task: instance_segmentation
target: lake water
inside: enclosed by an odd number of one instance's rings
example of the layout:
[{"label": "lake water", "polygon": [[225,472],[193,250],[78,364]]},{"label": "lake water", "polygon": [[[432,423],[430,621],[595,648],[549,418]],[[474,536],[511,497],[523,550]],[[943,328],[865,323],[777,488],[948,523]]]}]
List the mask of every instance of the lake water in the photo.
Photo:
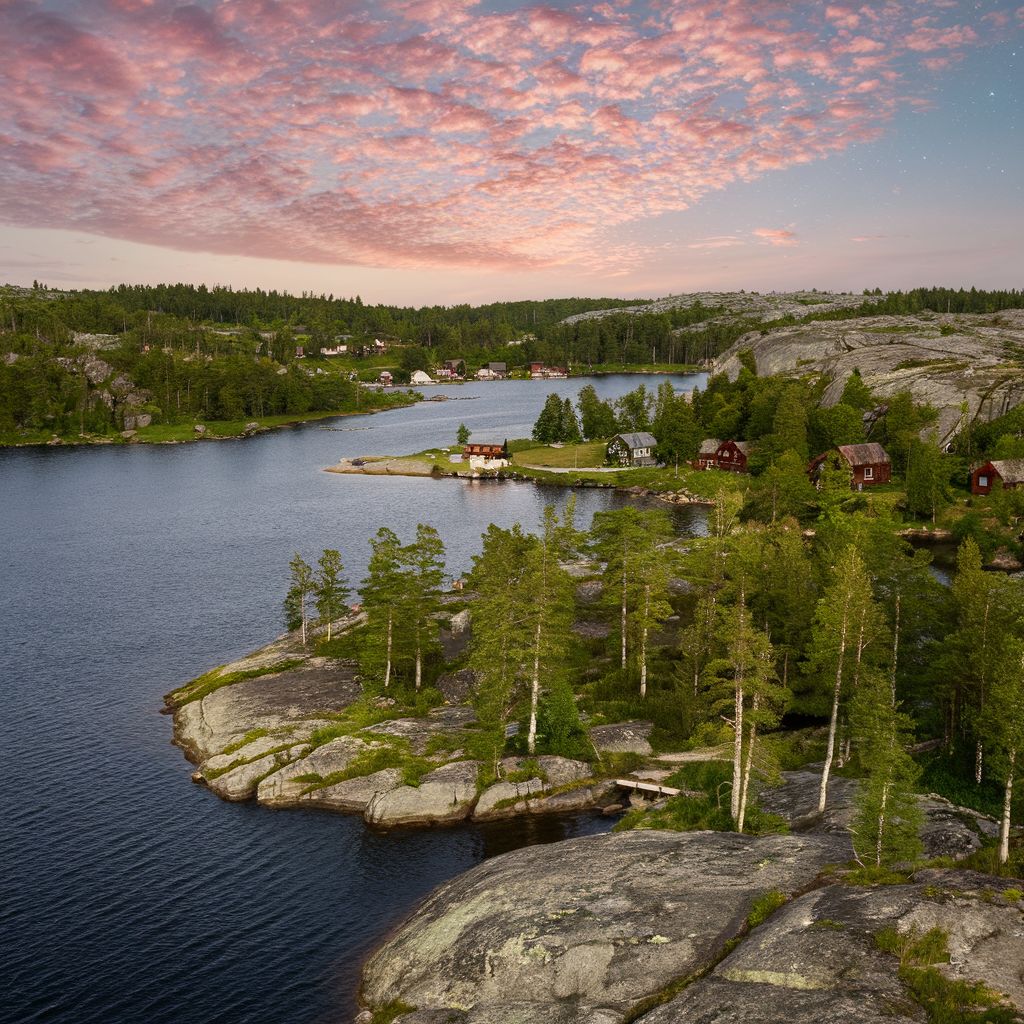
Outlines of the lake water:
[{"label": "lake water", "polygon": [[[3,700],[0,745],[4,784],[0,793],[0,931],[5,939],[0,971],[3,1018],[11,1021],[344,1022],[353,1017],[360,959],[434,886],[496,852],[607,828],[595,815],[433,831],[374,833],[359,818],[225,803],[189,781],[191,767],[170,743],[171,721],[160,713],[162,695],[189,678],[260,645],[278,633],[289,558],[298,549],[311,561],[326,546],[339,548],[353,581],[365,571],[369,537],[386,524],[408,540],[419,520],[437,526],[447,546],[452,573],[467,568],[487,523],[536,525],[546,501],[563,502],[566,493],[529,484],[342,476],[320,472],[343,456],[406,453],[453,442],[460,421],[481,441],[526,436],[550,391],[575,396],[583,381],[476,383],[441,390],[456,401],[307,425],[242,441],[175,446],[0,450],[0,684]],[[577,490],[580,522],[624,500],[610,491]],[[666,379],[611,375],[592,382],[605,397]],[[701,530],[702,511],[684,508],[674,512],[681,530]],[[703,381],[699,375],[670,378],[680,390]]]}]

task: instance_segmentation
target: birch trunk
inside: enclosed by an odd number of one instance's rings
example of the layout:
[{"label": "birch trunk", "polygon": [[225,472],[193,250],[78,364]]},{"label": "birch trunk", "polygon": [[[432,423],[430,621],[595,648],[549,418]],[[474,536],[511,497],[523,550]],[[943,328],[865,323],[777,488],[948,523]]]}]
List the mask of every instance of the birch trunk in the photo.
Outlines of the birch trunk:
[{"label": "birch trunk", "polygon": [[1004,803],[1000,831],[999,854],[999,860],[1001,864],[1007,864],[1009,857],[1009,844],[1013,787],[1016,756],[1016,749],[1012,749],[1009,753],[1009,768],[1004,793]]},{"label": "birch trunk", "polygon": [[647,664],[646,657],[651,588],[649,584],[645,588],[644,624],[642,629],[640,653],[640,695],[642,699],[646,697],[647,679]]},{"label": "birch trunk", "polygon": [[847,620],[844,612],[836,674],[831,715],[826,752],[819,793],[818,812],[824,813],[827,797],[827,787],[834,755],[840,697],[842,685],[843,669],[847,639]]},{"label": "birch trunk", "polygon": [[731,815],[734,821],[738,820],[739,816],[740,796],[742,773],[743,717],[743,705],[744,693],[742,680],[737,680],[735,689],[734,724],[733,780],[731,798]]},{"label": "birch trunk", "polygon": [[[757,731],[756,717],[751,725],[748,747],[743,772],[742,785],[739,812],[737,823],[737,831],[743,833],[749,789],[749,783]],[[756,715],[759,702],[759,695],[755,693],[752,700],[752,712]]]},{"label": "birch trunk", "polygon": [[876,866],[880,867],[882,863],[883,841],[883,835],[886,818],[886,813],[890,784],[887,782],[883,787],[879,813],[876,840]]},{"label": "birch trunk", "polygon": [[384,682],[384,690],[388,689],[392,667],[392,647],[393,625],[393,611],[389,606],[388,613],[386,640],[386,662]]},{"label": "birch trunk", "polygon": [[621,613],[621,667],[624,673],[627,665],[627,575],[624,561],[623,567],[622,584]]},{"label": "birch trunk", "polygon": [[417,692],[421,689],[422,671],[422,649],[419,636],[417,636],[415,671],[415,688]]},{"label": "birch trunk", "polygon": [[535,629],[535,645],[533,669],[531,684],[531,704],[528,737],[527,741],[528,753],[534,755],[536,747],[537,717],[539,698],[540,650],[542,630],[539,619]]}]

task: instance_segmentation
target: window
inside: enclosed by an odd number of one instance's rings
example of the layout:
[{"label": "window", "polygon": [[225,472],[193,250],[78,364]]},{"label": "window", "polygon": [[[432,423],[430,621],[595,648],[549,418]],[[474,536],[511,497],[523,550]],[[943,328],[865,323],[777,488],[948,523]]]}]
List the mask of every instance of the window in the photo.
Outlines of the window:
[{"label": "window", "polygon": [[983,488],[989,486],[989,480],[987,475],[981,475],[978,479],[978,486]]},{"label": "window", "polygon": [[873,467],[864,467],[864,479],[869,480],[874,478],[874,471]]}]

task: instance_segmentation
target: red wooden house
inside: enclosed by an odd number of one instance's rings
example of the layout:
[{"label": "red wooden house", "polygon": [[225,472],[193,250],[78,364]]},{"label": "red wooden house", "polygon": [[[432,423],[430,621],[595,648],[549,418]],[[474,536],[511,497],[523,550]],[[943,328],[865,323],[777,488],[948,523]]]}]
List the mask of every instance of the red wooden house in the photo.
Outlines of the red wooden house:
[{"label": "red wooden house", "polygon": [[747,472],[750,447],[749,442],[711,438],[703,441],[696,457],[691,464],[696,469],[710,469],[715,468],[740,473]]},{"label": "red wooden house", "polygon": [[849,470],[851,475],[851,487],[856,490],[891,482],[892,473],[891,460],[883,447],[874,441],[860,444],[842,445],[830,452],[818,456],[810,463],[809,472],[812,480],[816,480],[824,463],[830,456],[835,455],[835,461]]},{"label": "red wooden house", "polygon": [[993,460],[975,468],[971,475],[971,490],[972,494],[984,495],[989,494],[998,481],[1004,490],[1015,489],[1024,485],[1024,459],[1011,459],[1009,460]]}]

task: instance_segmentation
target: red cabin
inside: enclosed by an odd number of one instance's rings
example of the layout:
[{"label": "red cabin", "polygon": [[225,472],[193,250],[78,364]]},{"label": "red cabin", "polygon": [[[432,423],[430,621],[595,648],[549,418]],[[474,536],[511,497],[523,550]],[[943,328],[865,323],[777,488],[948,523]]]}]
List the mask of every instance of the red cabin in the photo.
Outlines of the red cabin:
[{"label": "red cabin", "polygon": [[1004,490],[1016,489],[1024,484],[1024,459],[1012,459],[1008,460],[993,460],[975,468],[971,475],[971,494],[982,495],[989,494],[998,481]]},{"label": "red cabin", "polygon": [[[875,441],[861,444],[843,445],[834,450],[838,456],[838,461],[850,471],[852,488],[856,490],[891,482],[892,473],[891,460],[884,448]],[[826,452],[812,460],[809,470],[812,479],[816,480],[823,464],[832,453]]]},{"label": "red cabin", "polygon": [[715,468],[739,473],[747,472],[750,447],[748,442],[710,438],[703,441],[696,458],[691,464],[696,469],[710,469]]},{"label": "red cabin", "polygon": [[465,458],[472,456],[481,457],[491,459],[508,459],[507,441],[503,444],[490,444],[468,443],[463,447],[462,453]]}]

